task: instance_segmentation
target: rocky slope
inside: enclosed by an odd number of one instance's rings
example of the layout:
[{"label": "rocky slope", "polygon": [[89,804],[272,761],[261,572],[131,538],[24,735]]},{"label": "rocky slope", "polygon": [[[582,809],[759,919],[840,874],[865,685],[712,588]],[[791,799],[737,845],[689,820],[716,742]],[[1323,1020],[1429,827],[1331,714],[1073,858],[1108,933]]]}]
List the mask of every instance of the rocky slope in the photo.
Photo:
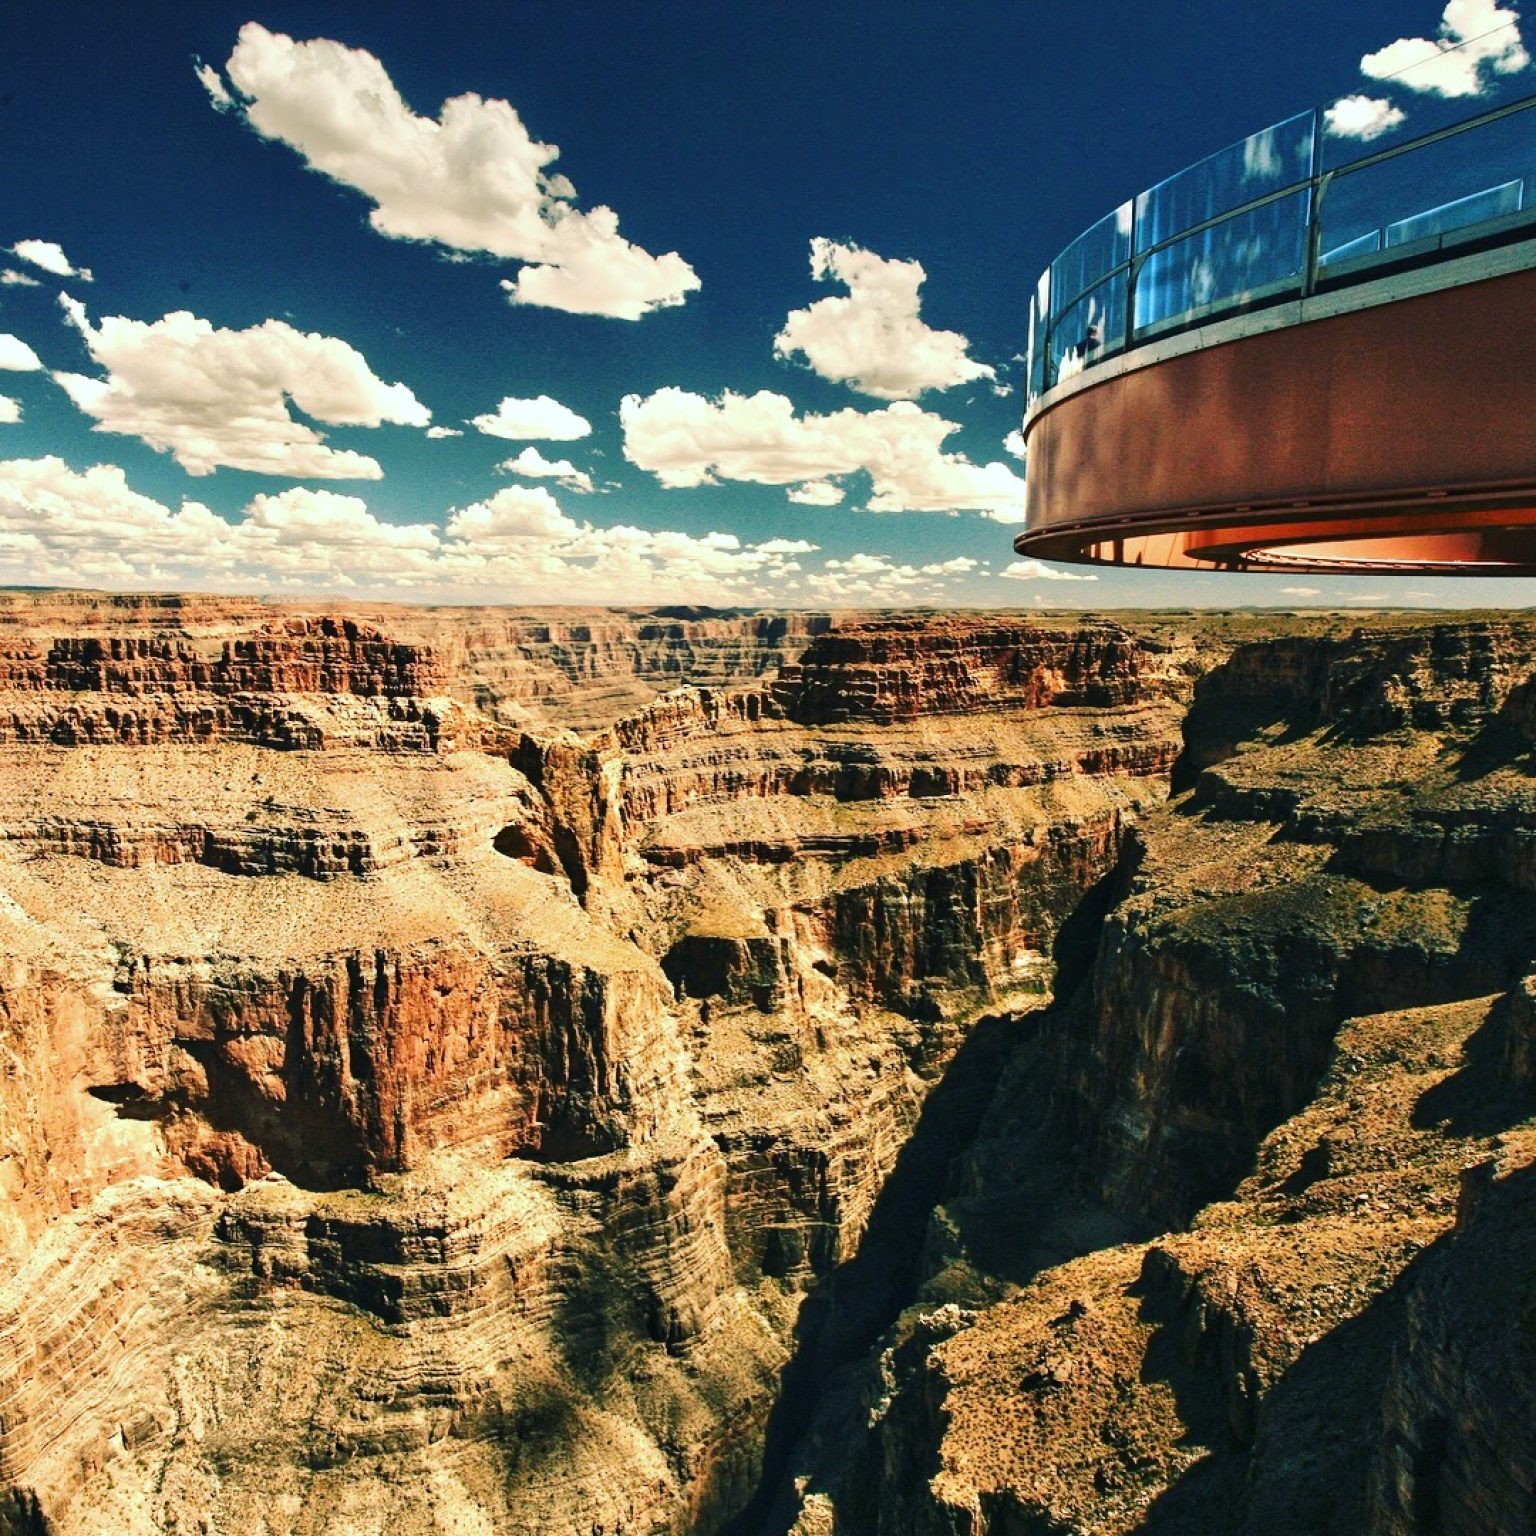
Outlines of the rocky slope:
[{"label": "rocky slope", "polygon": [[[445,609],[358,604],[345,617],[430,652],[460,698],[493,718],[586,730],[600,727],[680,685],[720,686],[769,676],[839,620],[835,613],[644,609],[633,610],[464,608]],[[251,598],[168,594],[52,593],[40,596],[0,592],[0,647],[7,633],[31,637],[170,636],[171,643],[215,655],[227,639],[249,637],[294,622],[324,623],[334,616],[317,605],[285,604],[279,608]]]},{"label": "rocky slope", "polygon": [[[912,626],[895,647],[877,627],[769,685],[685,690],[584,737],[540,725],[532,707],[485,708],[481,618],[452,646],[422,642],[435,616],[407,615],[400,637],[369,622],[227,604],[12,602],[0,676],[0,870],[3,1242],[0,1461],[6,1528],[29,1531],[707,1530],[748,1500],[801,1296],[850,1254],[929,1089],[982,1013],[1043,995],[1055,929],[1108,868],[1173,762],[1186,670],[1168,646],[1106,627],[1070,630],[962,621]],[[749,685],[799,623],[689,619],[702,639],[759,649],[734,667]],[[1014,692],[986,709],[963,675],[979,664]],[[853,692],[869,682],[872,707],[826,719],[826,690]],[[650,640],[608,622],[633,657]]]},{"label": "rocky slope", "polygon": [[798,1449],[798,1529],[897,1532],[1421,1533],[1528,1532],[1536,1509],[1530,1190],[1536,1144],[1529,973],[1536,944],[1525,859],[1535,760],[1524,707],[1536,651],[1524,626],[1468,623],[1326,641],[1288,639],[1240,649],[1197,684],[1172,802],[1140,820],[1127,894],[1106,917],[1075,995],[1049,1009],[1004,1067],[987,1115],[930,1212],[918,1296],[867,1363],[847,1373]]},{"label": "rocky slope", "polygon": [[971,617],[279,610],[253,601],[53,595],[0,604],[0,1533],[739,1532],[1524,1531],[1532,1513],[1529,1116],[1536,1087],[1536,922],[1528,915],[1536,634],[1512,623],[1388,624],[1352,638],[1326,619],[1256,641],[1244,617],[1118,623]]}]

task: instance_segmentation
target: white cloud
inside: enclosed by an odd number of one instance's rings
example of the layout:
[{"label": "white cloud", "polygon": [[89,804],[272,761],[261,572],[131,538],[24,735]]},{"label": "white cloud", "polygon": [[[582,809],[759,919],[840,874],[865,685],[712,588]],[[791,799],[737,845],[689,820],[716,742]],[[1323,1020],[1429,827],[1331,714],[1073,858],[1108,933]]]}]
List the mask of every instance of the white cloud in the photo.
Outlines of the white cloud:
[{"label": "white cloud", "polygon": [[440,536],[432,525],[392,525],[375,518],[359,498],[300,487],[254,498],[241,521],[231,524],[197,501],[184,501],[177,512],[131,490],[120,467],[102,464],[78,473],[56,457],[0,461],[0,579],[121,587],[188,586],[232,590],[272,587],[310,588],[407,585],[427,573]]},{"label": "white cloud", "polygon": [[18,424],[21,419],[21,407],[19,402],[10,397],[0,395],[0,424]]},{"label": "white cloud", "polygon": [[667,600],[727,603],[783,597],[785,579],[800,568],[792,557],[816,548],[803,541],[773,540],[746,546],[733,533],[711,532],[702,536],[623,525],[604,528],[570,518],[544,486],[513,486],[450,513],[431,584],[462,594],[494,593],[496,600],[629,602]]},{"label": "white cloud", "polygon": [[440,439],[460,437],[464,435],[461,429],[444,426],[431,426],[426,429],[425,436],[430,439]]},{"label": "white cloud", "polygon": [[1024,581],[1035,580],[1077,582],[1098,581],[1098,574],[1061,569],[1048,565],[1036,559],[1026,559],[1013,562],[1000,573],[1005,578]]},{"label": "white cloud", "polygon": [[693,269],[675,251],[656,257],[619,236],[617,215],[607,206],[580,211],[570,179],[550,169],[560,150],[533,139],[511,103],[467,94],[447,100],[436,120],[412,113],[376,56],[324,38],[299,42],[249,21],[243,28],[225,69],[243,117],[257,133],[293,147],[311,168],[364,194],[374,205],[369,221],[379,233],[393,238],[430,241],[457,251],[481,253],[526,264],[507,286],[512,301],[632,320],[658,308],[679,304],[701,284]]},{"label": "white cloud", "polygon": [[1477,96],[1490,87],[1490,75],[1507,75],[1527,68],[1531,60],[1521,40],[1516,10],[1500,7],[1495,0],[1448,0],[1436,38],[1404,37],[1361,59],[1361,72],[1370,79],[1389,79],[1411,90],[1448,98]]},{"label": "white cloud", "polygon": [[589,421],[548,395],[541,395],[530,399],[509,396],[502,399],[495,412],[475,416],[471,423],[482,433],[505,439],[576,440],[590,435],[592,428]]},{"label": "white cloud", "polygon": [[436,526],[429,524],[390,524],[375,518],[361,498],[308,487],[291,487],[277,494],[258,493],[248,505],[244,522],[238,526],[238,535],[251,547],[246,558],[259,552],[294,555],[301,563],[341,558],[340,568],[350,577],[373,568],[391,570],[399,558],[434,554],[441,540]]},{"label": "white cloud", "polygon": [[512,486],[447,514],[445,527],[432,523],[391,524],[376,516],[359,497],[300,486],[257,496],[232,521],[191,500],[174,510],[132,490],[118,466],[103,464],[78,472],[56,457],[0,461],[0,581],[93,586],[121,589],[174,588],[226,591],[371,592],[423,601],[743,604],[794,601],[879,601],[883,597],[934,600],[974,566],[967,556],[917,567],[866,554],[827,562],[822,569],[803,574],[800,558],[818,550],[806,540],[771,539],[753,545],[723,531],[700,535],[630,526],[598,527],[569,517],[545,486]]},{"label": "white cloud", "polygon": [[814,480],[792,487],[787,493],[787,499],[794,504],[825,507],[841,504],[847,495],[845,489],[825,480]]},{"label": "white cloud", "polygon": [[66,256],[60,245],[50,241],[29,239],[17,242],[9,249],[19,258],[56,276],[67,278],[76,277],[84,281],[92,281],[92,275],[88,269],[75,267]]},{"label": "white cloud", "polygon": [[718,401],[668,386],[647,397],[626,396],[620,408],[626,458],[674,489],[733,481],[775,485],[802,485],[833,481],[861,470],[869,472],[872,493],[866,507],[873,511],[982,511],[999,521],[1022,521],[1024,481],[1002,462],[978,465],[941,447],[958,425],[905,401],[867,412],[847,408],[827,415],[796,416],[788,398],[764,390],[748,397],[727,391]]},{"label": "white cloud", "polygon": [[491,497],[454,512],[447,525],[448,534],[483,547],[504,547],[529,541],[544,542],[575,539],[581,534],[582,526],[566,515],[549,491],[542,487],[509,487],[497,492]]},{"label": "white cloud", "polygon": [[232,109],[236,103],[216,69],[198,60],[195,64],[196,76],[207,92],[215,109],[222,112]]},{"label": "white cloud", "polygon": [[1331,137],[1348,138],[1369,142],[1385,134],[1405,121],[1406,115],[1402,109],[1384,98],[1375,98],[1362,94],[1354,94],[1338,99],[1324,111],[1325,132]]},{"label": "white cloud", "polygon": [[806,540],[793,540],[778,538],[767,541],[756,546],[760,552],[773,555],[794,555],[815,552],[821,547]]},{"label": "white cloud", "polygon": [[828,603],[880,606],[941,602],[950,588],[977,565],[968,557],[920,566],[899,562],[886,556],[860,552],[845,558],[826,559],[821,570],[804,576],[803,585],[811,593]]},{"label": "white cloud", "polygon": [[13,269],[0,270],[0,285],[34,287],[40,286],[39,280],[29,275]]},{"label": "white cloud", "polygon": [[43,364],[35,352],[29,345],[13,334],[0,333],[0,370],[21,371],[39,370]]},{"label": "white cloud", "polygon": [[1289,586],[1278,589],[1282,595],[1307,597],[1320,595],[1320,589],[1309,587],[1301,587]]},{"label": "white cloud", "polygon": [[564,489],[580,493],[590,493],[595,489],[591,476],[566,459],[550,460],[531,444],[514,457],[503,461],[498,467],[505,471],[529,478],[555,478]]},{"label": "white cloud", "polygon": [[883,258],[854,244],[841,245],[817,236],[811,243],[812,278],[844,283],[848,296],[829,297],[790,313],[774,342],[775,355],[786,359],[801,353],[815,373],[886,401],[910,399],[930,389],[946,389],[978,378],[996,378],[994,369],[968,356],[969,340],[959,333],[932,329],[920,319],[920,289],[926,274],[918,262]]},{"label": "white cloud", "polygon": [[1007,452],[1016,457],[1022,459],[1026,457],[1026,446],[1021,429],[1014,429],[1007,434],[1002,444]]},{"label": "white cloud", "polygon": [[136,436],[160,451],[169,451],[190,475],[207,475],[220,466],[310,478],[380,478],[383,472],[373,457],[327,446],[321,434],[289,413],[289,400],[307,414],[330,424],[375,427],[386,421],[424,427],[431,415],[404,384],[386,384],[374,375],[362,354],[340,339],[302,332],[276,319],[239,331],[220,329],[182,310],[151,323],[107,316],[93,329],[81,304],[61,294],[61,303],[83,336],[94,360],[108,372],[104,380],[66,372],[52,375],[79,409],[97,420],[97,430]]}]

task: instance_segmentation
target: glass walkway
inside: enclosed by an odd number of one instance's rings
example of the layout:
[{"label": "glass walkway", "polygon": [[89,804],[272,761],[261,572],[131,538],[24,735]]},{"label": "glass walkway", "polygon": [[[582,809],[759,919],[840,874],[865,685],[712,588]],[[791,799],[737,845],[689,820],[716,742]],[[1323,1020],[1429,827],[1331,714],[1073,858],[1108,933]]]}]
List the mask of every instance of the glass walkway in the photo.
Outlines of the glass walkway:
[{"label": "glass walkway", "polygon": [[[1536,388],[1529,363],[1536,322],[1536,94],[1466,110],[1467,101],[1351,98],[1277,122],[1126,201],[1074,240],[1041,275],[1030,302],[1025,427],[1029,519],[1016,547],[1049,558],[1229,569],[1536,570]],[[1415,440],[1405,463],[1393,444],[1406,432]],[[1232,437],[1248,441],[1246,476]],[[1442,437],[1444,462],[1422,451]],[[1270,439],[1290,433],[1284,454]]]}]

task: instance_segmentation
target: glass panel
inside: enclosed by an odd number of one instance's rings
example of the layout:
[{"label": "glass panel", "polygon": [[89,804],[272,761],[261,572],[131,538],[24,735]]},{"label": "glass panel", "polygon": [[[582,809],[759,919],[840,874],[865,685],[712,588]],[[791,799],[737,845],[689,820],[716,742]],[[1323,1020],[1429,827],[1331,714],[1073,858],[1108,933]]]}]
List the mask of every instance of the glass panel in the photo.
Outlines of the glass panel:
[{"label": "glass panel", "polygon": [[1491,122],[1360,169],[1337,173],[1328,184],[1320,208],[1322,266],[1379,253],[1385,261],[1393,251],[1418,240],[1473,231],[1480,225],[1536,206],[1536,112],[1536,108]]},{"label": "glass panel", "polygon": [[1051,382],[1055,383],[1071,377],[1097,362],[1123,350],[1126,313],[1127,273],[1122,272],[1110,278],[1070,307],[1054,324],[1051,335]]},{"label": "glass panel", "polygon": [[1025,384],[1026,401],[1032,401],[1043,391],[1043,340],[1035,297],[1031,295],[1028,307],[1028,339],[1026,351]]},{"label": "glass panel", "polygon": [[1088,288],[1129,259],[1132,216],[1132,204],[1128,201],[1080,236],[1057,257],[1051,268],[1052,288],[1058,305],[1072,303]]},{"label": "glass panel", "polygon": [[1360,88],[1324,108],[1323,168],[1333,169],[1432,132],[1473,115],[1529,94],[1536,82],[1520,37],[1518,18],[1506,10],[1509,21],[1461,41],[1444,33],[1433,39],[1408,39],[1363,60],[1366,79]]},{"label": "glass panel", "polygon": [[1310,178],[1312,168],[1315,116],[1310,110],[1266,129],[1165,180],[1136,198],[1136,249],[1141,251],[1221,213]]},{"label": "glass panel", "polygon": [[1156,253],[1146,261],[1137,280],[1135,317],[1137,338],[1180,328],[1225,308],[1279,300],[1298,292],[1305,256],[1310,193],[1304,190],[1227,220]]},{"label": "glass panel", "polygon": [[1521,210],[1524,187],[1523,179],[1515,179],[1494,187],[1450,201],[1388,225],[1385,230],[1385,245],[1390,248],[1460,229]]},{"label": "glass panel", "polygon": [[1050,290],[1050,275],[1048,271],[1040,277],[1030,303],[1029,330],[1029,343],[1027,357],[1027,395],[1031,401],[1047,388],[1048,334],[1045,321],[1048,310]]},{"label": "glass panel", "polygon": [[1382,247],[1382,232],[1378,229],[1373,229],[1365,234],[1346,240],[1336,247],[1321,252],[1319,260],[1320,266],[1361,257],[1379,252]]}]

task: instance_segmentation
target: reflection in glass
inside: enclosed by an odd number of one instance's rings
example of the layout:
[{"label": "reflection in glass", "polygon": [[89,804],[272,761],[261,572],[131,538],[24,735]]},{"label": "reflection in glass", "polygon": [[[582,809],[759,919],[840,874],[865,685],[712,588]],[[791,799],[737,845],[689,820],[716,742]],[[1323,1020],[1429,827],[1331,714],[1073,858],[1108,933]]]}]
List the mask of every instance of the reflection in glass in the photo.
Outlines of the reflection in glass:
[{"label": "reflection in glass", "polygon": [[[1027,373],[1029,399],[1137,342],[1310,291],[1314,277],[1331,287],[1372,277],[1380,264],[1430,260],[1473,242],[1524,238],[1536,231],[1536,95],[1506,101],[1490,119],[1483,105],[1490,97],[1532,87],[1530,64],[1516,38],[1414,40],[1415,61],[1354,94],[1316,112],[1297,114],[1178,173],[1107,215],[1066,248],[1041,276],[1030,307]],[[1479,84],[1479,111],[1469,122],[1465,99],[1467,82]],[[1309,248],[1317,253],[1316,271],[1308,269]],[[1451,113],[1450,131],[1433,119]]]},{"label": "reflection in glass", "polygon": [[1372,164],[1330,177],[1320,207],[1320,267],[1337,271],[1346,262],[1367,266],[1372,255],[1381,260],[1402,258],[1405,247],[1421,240],[1468,234],[1492,220],[1506,218],[1536,206],[1536,117],[1523,110]]},{"label": "reflection in glass", "polygon": [[1048,269],[1039,279],[1030,305],[1029,320],[1029,337],[1026,368],[1028,397],[1031,401],[1048,387],[1048,327],[1050,292],[1050,274]]},{"label": "reflection in glass", "polygon": [[1127,201],[1073,241],[1051,265],[1051,282],[1057,305],[1073,303],[1088,288],[1129,259],[1130,251],[1132,204]]},{"label": "reflection in glass", "polygon": [[1061,382],[1099,361],[1123,350],[1126,318],[1127,274],[1122,270],[1071,306],[1056,320],[1051,333],[1051,383]]},{"label": "reflection in glass", "polygon": [[1316,114],[1310,110],[1264,130],[1180,172],[1143,193],[1135,200],[1136,248],[1138,253],[1220,214],[1272,192],[1306,181],[1311,176]]},{"label": "reflection in glass", "polygon": [[1515,179],[1479,192],[1446,202],[1388,225],[1384,231],[1385,245],[1389,248],[1436,236],[1520,211],[1524,186],[1523,180]]},{"label": "reflection in glass", "polygon": [[1135,288],[1135,331],[1139,339],[1223,310],[1287,296],[1298,291],[1305,261],[1310,194],[1304,190],[1226,220],[1151,255],[1140,269]]}]

